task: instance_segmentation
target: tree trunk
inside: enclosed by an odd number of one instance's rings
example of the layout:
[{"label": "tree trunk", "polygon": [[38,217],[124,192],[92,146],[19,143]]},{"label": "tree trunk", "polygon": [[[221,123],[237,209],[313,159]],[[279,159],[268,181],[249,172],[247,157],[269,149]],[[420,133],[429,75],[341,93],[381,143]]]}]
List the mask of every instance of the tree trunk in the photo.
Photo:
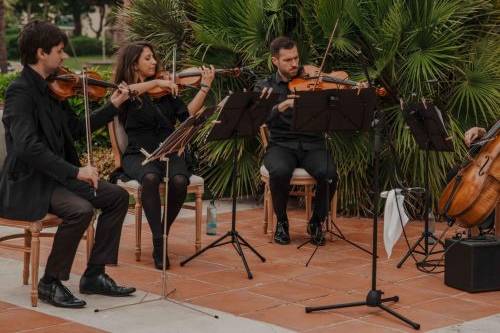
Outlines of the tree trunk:
[{"label": "tree trunk", "polygon": [[48,21],[49,5],[49,4],[48,0],[44,0],[43,18],[46,21]]},{"label": "tree trunk", "polygon": [[81,36],[82,32],[81,13],[79,10],[75,9],[73,10],[74,28],[73,35],[76,36]]},{"label": "tree trunk", "polygon": [[98,26],[96,30],[93,26],[93,22],[90,15],[87,15],[90,29],[96,34],[96,39],[100,39],[104,24],[105,13],[106,13],[105,9],[105,5],[99,5],[101,6],[97,6],[99,11]]},{"label": "tree trunk", "polygon": [[2,73],[6,73],[8,65],[7,60],[7,52],[5,34],[5,5],[3,0],[0,0],[0,72]]},{"label": "tree trunk", "polygon": [[27,5],[27,21],[30,22],[31,22],[32,14],[32,9],[31,11],[32,5],[33,4],[29,3]]}]

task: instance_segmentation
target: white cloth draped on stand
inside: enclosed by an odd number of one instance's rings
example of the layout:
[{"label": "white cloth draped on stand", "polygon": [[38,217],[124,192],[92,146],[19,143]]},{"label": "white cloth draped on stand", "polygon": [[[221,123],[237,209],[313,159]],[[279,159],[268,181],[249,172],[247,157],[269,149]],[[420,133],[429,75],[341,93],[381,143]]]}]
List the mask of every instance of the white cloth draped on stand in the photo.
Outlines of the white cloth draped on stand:
[{"label": "white cloth draped on stand", "polygon": [[404,196],[401,189],[393,189],[381,193],[381,197],[387,198],[384,211],[384,246],[389,259],[391,256],[393,247],[401,235],[403,228],[407,223],[409,219],[404,209]]}]

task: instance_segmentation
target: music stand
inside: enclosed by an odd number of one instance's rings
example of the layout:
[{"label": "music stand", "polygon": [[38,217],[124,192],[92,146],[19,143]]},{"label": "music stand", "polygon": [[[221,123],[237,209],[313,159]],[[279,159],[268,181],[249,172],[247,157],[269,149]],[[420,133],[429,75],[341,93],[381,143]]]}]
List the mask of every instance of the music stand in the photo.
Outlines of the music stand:
[{"label": "music stand", "polygon": [[[399,296],[394,296],[382,299],[383,291],[377,288],[377,278],[376,274],[377,260],[378,214],[379,198],[379,155],[381,144],[380,132],[381,128],[380,120],[377,118],[377,114],[373,112],[376,106],[376,99],[375,92],[373,88],[359,90],[359,97],[357,90],[347,90],[315,92],[323,95],[323,106],[326,103],[330,111],[326,117],[330,117],[328,123],[333,131],[336,127],[347,130],[346,126],[355,124],[362,125],[362,129],[366,129],[371,124],[374,130],[373,151],[374,166],[373,189],[373,197],[374,211],[373,215],[372,256],[372,268],[371,287],[364,301],[311,307],[306,307],[305,312],[307,313],[332,309],[361,306],[377,307],[387,312],[410,325],[415,329],[419,329],[420,325],[403,316],[384,304],[388,302],[395,302],[399,301]],[[339,118],[339,124],[334,122],[335,118]],[[323,125],[323,130],[329,130],[327,126]],[[298,100],[300,105],[301,96]],[[332,112],[336,109],[336,113]]]},{"label": "music stand", "polygon": [[[230,95],[224,105],[214,126],[208,136],[206,141],[211,141],[233,139],[233,165],[231,181],[232,183],[232,219],[231,230],[190,257],[179,263],[183,266],[190,261],[203,253],[209,249],[228,244],[232,244],[234,248],[242,260],[249,279],[253,277],[245,257],[242,246],[247,246],[263,263],[266,259],[261,255],[240,235],[236,229],[236,190],[237,168],[237,139],[241,137],[254,136],[258,133],[260,127],[265,121],[271,108],[278,103],[278,94],[272,94],[267,98],[260,99],[260,93],[252,92],[238,92]],[[226,237],[231,239],[225,241]]]},{"label": "music stand", "polygon": [[[410,129],[415,140],[420,149],[425,151],[425,168],[424,181],[425,185],[424,214],[424,231],[420,237],[400,261],[397,265],[397,268],[401,268],[404,263],[414,252],[425,256],[424,260],[417,263],[417,266],[426,266],[430,265],[426,260],[431,255],[444,252],[444,250],[435,251],[429,250],[429,238],[433,239],[444,247],[444,243],[433,235],[429,230],[430,193],[429,178],[429,161],[430,151],[442,152],[449,151],[453,151],[453,147],[451,139],[446,130],[440,110],[430,102],[423,101],[408,106],[403,112],[405,120]],[[421,247],[422,251],[417,250],[417,247]],[[439,265],[443,264],[432,264],[432,266]],[[424,240],[424,246],[420,243]]]},{"label": "music stand", "polygon": [[148,153],[145,149],[141,148],[141,153],[146,156],[142,163],[144,165],[155,160],[160,160],[165,162],[165,176],[164,180],[165,184],[164,199],[165,200],[163,214],[162,218],[163,222],[163,264],[161,280],[162,287],[160,297],[154,299],[144,300],[149,293],[146,293],[140,301],[128,304],[119,305],[101,309],[95,309],[94,312],[99,312],[136,305],[164,300],[168,300],[171,302],[189,309],[209,316],[218,319],[218,316],[176,301],[168,298],[169,295],[175,291],[175,289],[167,294],[166,277],[166,259],[167,255],[166,251],[168,238],[167,225],[167,212],[169,180],[169,156],[175,153],[181,154],[190,140],[201,127],[208,118],[217,110],[213,107],[209,108],[202,107],[196,114],[189,117],[174,130],[152,153]]},{"label": "music stand", "polygon": [[[329,154],[327,141],[329,133],[336,131],[368,131],[370,128],[370,123],[373,118],[373,111],[375,107],[376,100],[376,96],[373,89],[354,90],[350,89],[334,89],[330,90],[309,92],[299,92],[295,94],[299,96],[295,101],[293,118],[292,123],[292,129],[296,131],[313,132],[319,132],[325,134],[326,154],[326,161],[329,162]],[[346,238],[339,227],[331,220],[329,198],[329,187],[330,181],[327,179],[326,191],[327,201],[327,213],[326,217],[327,227],[327,232],[371,255],[372,252]],[[318,244],[306,265],[308,265],[318,248]],[[299,248],[312,241],[312,238],[297,247]],[[334,226],[335,230],[329,230],[330,225]]]}]

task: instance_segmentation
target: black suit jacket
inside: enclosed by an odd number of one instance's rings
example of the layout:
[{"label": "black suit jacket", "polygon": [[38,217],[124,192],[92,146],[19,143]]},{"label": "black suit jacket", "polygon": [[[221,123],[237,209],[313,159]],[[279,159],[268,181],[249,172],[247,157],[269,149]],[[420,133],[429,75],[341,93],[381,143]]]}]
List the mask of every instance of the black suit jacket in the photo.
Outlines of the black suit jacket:
[{"label": "black suit jacket", "polygon": [[[30,66],[25,66],[20,77],[11,83],[6,91],[5,106],[3,117],[7,154],[0,178],[0,216],[11,219],[32,220],[40,219],[48,213],[52,192],[57,184],[65,185],[69,180],[76,178],[80,164],[74,144],[74,140],[86,134],[85,122],[77,117],[71,110],[67,102],[54,102],[48,95],[46,83]],[[109,103],[92,113],[91,118],[92,130],[102,127],[116,115],[119,110]],[[53,119],[54,113],[53,108],[62,108],[64,112],[57,112],[61,118],[59,123],[63,125],[57,128]],[[55,131],[61,131],[58,135],[54,135]]]}]

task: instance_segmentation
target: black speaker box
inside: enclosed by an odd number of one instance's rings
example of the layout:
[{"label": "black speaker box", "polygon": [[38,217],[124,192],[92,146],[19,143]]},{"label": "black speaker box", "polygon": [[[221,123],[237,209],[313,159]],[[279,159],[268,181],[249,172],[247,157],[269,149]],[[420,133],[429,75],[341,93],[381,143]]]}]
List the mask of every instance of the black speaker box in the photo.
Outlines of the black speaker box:
[{"label": "black speaker box", "polygon": [[444,280],[446,285],[455,288],[469,292],[476,292],[500,290],[500,240],[459,240],[451,239],[446,239],[445,246],[447,250],[445,254],[445,269]]}]

